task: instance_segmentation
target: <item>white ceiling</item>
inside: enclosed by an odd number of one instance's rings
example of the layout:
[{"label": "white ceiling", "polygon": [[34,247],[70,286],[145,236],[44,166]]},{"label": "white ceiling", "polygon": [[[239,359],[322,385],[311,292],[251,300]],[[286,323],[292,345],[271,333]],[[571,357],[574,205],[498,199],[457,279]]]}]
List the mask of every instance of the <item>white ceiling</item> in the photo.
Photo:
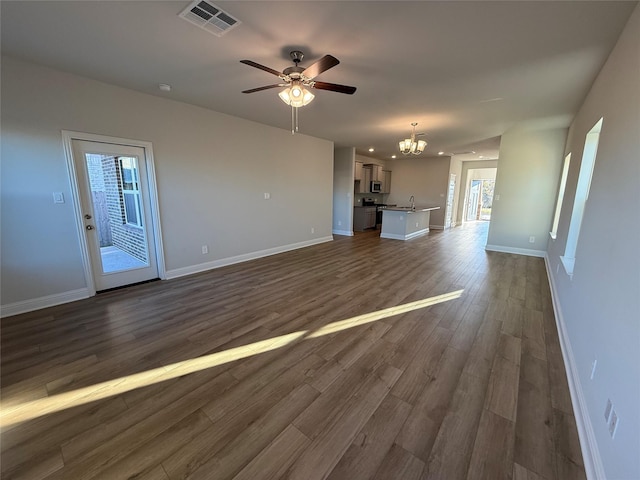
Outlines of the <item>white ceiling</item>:
[{"label": "white ceiling", "polygon": [[[300,110],[300,132],[334,141],[338,146],[355,146],[358,153],[387,160],[397,150],[397,142],[409,134],[414,120],[429,143],[426,154],[469,152],[461,159],[498,158],[499,135],[520,122],[540,126],[568,126],[637,3],[610,1],[335,1],[213,1],[243,23],[219,38],[177,17],[189,1],[0,1],[2,53],[162,97],[170,98],[285,129],[291,128],[290,109],[278,99],[277,88],[246,95],[240,91],[279,82],[276,77],[238,62],[246,58],[280,71],[291,65],[289,50],[300,49],[306,54],[301,66],[307,66],[326,54],[334,54],[342,63],[317,77],[320,81],[357,86],[354,96],[315,89],[316,100]],[[171,93],[160,92],[158,83],[171,84]]]}]

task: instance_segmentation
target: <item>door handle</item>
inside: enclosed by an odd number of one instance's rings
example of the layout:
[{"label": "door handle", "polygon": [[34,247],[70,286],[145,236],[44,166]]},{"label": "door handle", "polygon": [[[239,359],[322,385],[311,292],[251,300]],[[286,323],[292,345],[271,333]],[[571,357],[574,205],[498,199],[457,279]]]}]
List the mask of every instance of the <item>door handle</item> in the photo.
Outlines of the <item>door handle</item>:
[{"label": "door handle", "polygon": [[94,226],[90,225],[86,225],[86,230],[93,230],[94,228]]},{"label": "door handle", "polygon": [[93,217],[89,214],[85,214],[84,217],[86,219],[90,219]]}]

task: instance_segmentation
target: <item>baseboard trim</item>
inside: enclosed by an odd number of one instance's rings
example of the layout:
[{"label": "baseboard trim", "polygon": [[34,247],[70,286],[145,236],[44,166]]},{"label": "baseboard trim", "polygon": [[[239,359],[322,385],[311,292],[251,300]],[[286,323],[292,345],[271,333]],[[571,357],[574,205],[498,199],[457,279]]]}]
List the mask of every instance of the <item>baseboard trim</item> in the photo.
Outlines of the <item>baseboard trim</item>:
[{"label": "baseboard trim", "polygon": [[334,230],[331,232],[335,235],[348,236],[352,236],[354,235],[353,231],[343,230]]},{"label": "baseboard trim", "polygon": [[444,226],[440,225],[430,225],[429,228],[435,230],[444,230],[445,228]]},{"label": "baseboard trim", "polygon": [[421,236],[429,232],[429,229],[424,229],[405,235],[386,233],[381,233],[380,236],[382,238],[400,240],[408,240],[416,237]]},{"label": "baseboard trim", "polygon": [[83,299],[90,298],[89,290],[86,288],[79,289],[60,293],[4,305],[0,306],[0,317],[3,318],[46,308]]},{"label": "baseboard trim", "polygon": [[549,257],[545,253],[544,258],[547,275],[550,287],[553,308],[568,382],[573,409],[579,437],[585,471],[588,480],[600,480],[606,477],[595,435],[580,380],[577,367],[559,301],[555,280],[551,272]]},{"label": "baseboard trim", "polygon": [[493,245],[487,244],[484,250],[505,253],[510,253],[514,254],[544,258],[546,255],[546,251],[520,248],[512,247],[497,245]]},{"label": "baseboard trim", "polygon": [[240,255],[221,259],[213,261],[181,268],[166,271],[166,279],[172,279],[206,271],[269,256],[318,244],[333,241],[332,235],[311,240],[281,246]]}]

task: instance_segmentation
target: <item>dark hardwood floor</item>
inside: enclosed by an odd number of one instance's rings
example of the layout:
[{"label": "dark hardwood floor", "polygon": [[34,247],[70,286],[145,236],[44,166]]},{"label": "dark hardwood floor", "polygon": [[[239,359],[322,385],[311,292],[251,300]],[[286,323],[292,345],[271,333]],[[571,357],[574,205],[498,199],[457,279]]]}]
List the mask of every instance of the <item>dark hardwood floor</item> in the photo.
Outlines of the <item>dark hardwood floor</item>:
[{"label": "dark hardwood floor", "polygon": [[11,479],[304,479],[357,480],[466,479],[569,480],[586,478],[558,338],[543,259],[484,251],[488,224],[476,223],[402,242],[382,239],[372,232],[179,279],[135,286],[76,302],[2,320],[2,479]]}]

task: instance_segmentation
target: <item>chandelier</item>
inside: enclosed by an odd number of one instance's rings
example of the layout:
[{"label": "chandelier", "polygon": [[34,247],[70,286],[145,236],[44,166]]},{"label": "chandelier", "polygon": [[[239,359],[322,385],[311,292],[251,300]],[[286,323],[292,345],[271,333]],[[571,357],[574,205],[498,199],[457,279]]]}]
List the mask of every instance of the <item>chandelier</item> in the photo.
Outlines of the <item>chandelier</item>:
[{"label": "chandelier", "polygon": [[412,130],[411,137],[403,140],[399,142],[399,148],[402,154],[406,155],[411,154],[417,155],[421,154],[424,150],[427,144],[427,142],[423,140],[415,141],[415,128],[418,124],[415,122],[410,124],[413,126]]}]

